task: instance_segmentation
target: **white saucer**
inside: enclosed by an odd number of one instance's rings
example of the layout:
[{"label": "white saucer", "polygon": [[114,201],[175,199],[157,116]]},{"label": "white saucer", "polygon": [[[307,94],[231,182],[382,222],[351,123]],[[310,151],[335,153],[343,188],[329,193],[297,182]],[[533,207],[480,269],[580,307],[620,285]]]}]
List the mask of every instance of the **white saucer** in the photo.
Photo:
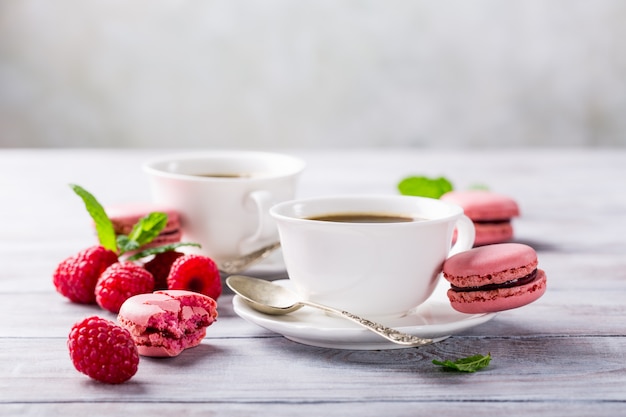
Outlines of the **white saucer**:
[{"label": "white saucer", "polygon": [[[234,311],[241,317],[268,330],[278,333],[293,341],[312,346],[341,349],[364,350],[398,349],[404,347],[393,343],[351,322],[310,307],[305,307],[288,315],[274,316],[258,312],[247,305],[238,295],[233,300]],[[404,316],[379,322],[383,324],[411,334],[440,341],[454,334],[486,322],[495,317],[496,313],[476,314],[466,314],[458,312],[451,307],[446,295],[449,284],[440,278],[440,283],[431,297],[424,303]],[[292,283],[287,279],[274,281],[274,283],[290,288]]]}]

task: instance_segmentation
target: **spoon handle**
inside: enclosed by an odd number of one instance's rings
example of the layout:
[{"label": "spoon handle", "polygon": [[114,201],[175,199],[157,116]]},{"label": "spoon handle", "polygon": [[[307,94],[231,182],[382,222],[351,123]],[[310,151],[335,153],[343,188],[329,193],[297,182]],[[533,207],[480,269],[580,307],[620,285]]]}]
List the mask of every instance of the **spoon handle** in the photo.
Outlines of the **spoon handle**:
[{"label": "spoon handle", "polygon": [[266,258],[274,251],[280,247],[280,242],[276,242],[243,256],[224,261],[218,264],[218,269],[222,272],[228,274],[236,274],[242,272],[252,265]]},{"label": "spoon handle", "polygon": [[322,305],[308,301],[301,301],[301,304],[320,309],[340,316],[360,325],[394,343],[409,347],[415,347],[427,345],[433,343],[432,339],[423,338],[405,333],[400,331],[358,316],[349,312]]}]

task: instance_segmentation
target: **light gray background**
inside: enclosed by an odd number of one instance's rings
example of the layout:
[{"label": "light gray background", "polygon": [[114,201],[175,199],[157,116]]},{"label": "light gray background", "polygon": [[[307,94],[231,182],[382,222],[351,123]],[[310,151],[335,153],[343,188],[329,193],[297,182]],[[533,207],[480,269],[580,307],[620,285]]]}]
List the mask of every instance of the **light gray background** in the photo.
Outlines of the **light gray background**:
[{"label": "light gray background", "polygon": [[626,145],[626,0],[429,0],[425,1],[257,0],[0,0],[0,147],[197,147],[236,148],[394,146],[475,148],[533,146],[622,147]]}]

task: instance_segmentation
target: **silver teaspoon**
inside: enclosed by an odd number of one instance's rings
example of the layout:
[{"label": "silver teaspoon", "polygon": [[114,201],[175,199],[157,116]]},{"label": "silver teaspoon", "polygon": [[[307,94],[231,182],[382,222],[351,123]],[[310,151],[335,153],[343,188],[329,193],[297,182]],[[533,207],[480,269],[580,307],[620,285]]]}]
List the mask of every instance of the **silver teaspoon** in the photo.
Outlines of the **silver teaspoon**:
[{"label": "silver teaspoon", "polygon": [[280,242],[275,242],[255,251],[237,258],[230,259],[225,261],[219,262],[217,266],[220,271],[227,274],[236,274],[244,271],[254,264],[268,257],[273,252],[280,247]]},{"label": "silver teaspoon", "polygon": [[342,310],[299,299],[295,293],[286,288],[265,280],[239,275],[234,275],[226,278],[226,284],[251,307],[260,312],[273,315],[281,315],[290,313],[299,309],[304,306],[313,307],[327,312],[332,313],[356,323],[394,343],[409,347],[421,346],[433,343],[433,339],[427,339],[404,333]]}]

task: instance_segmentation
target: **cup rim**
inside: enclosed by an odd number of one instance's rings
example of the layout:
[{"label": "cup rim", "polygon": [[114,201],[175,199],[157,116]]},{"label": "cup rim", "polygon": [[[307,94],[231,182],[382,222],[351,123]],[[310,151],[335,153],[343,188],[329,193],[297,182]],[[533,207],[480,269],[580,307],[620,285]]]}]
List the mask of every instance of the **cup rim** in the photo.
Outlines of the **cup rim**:
[{"label": "cup rim", "polygon": [[[278,203],[272,206],[269,211],[271,216],[276,220],[294,223],[323,225],[326,227],[345,227],[348,223],[353,227],[402,227],[431,224],[442,222],[447,222],[464,214],[463,208],[456,204],[428,197],[384,194],[340,194],[338,195],[332,195],[295,199]],[[334,200],[337,200],[354,202],[359,200],[364,201],[384,201],[382,200],[409,202],[421,201],[428,204],[436,204],[447,208],[450,213],[433,218],[424,219],[423,221],[413,222],[381,223],[358,223],[336,222],[323,222],[305,217],[300,217],[284,213],[288,208],[300,204],[302,205]],[[318,212],[310,215],[320,215],[329,214],[328,212]],[[403,214],[397,212],[391,214]],[[368,212],[365,208],[364,212]]]},{"label": "cup rim", "polygon": [[167,169],[157,167],[157,165],[170,162],[183,161],[199,160],[211,158],[232,158],[237,157],[254,158],[273,157],[291,161],[293,166],[281,172],[271,172],[265,175],[255,177],[245,178],[245,181],[252,181],[265,180],[275,178],[286,177],[299,174],[305,169],[306,164],[304,160],[296,156],[290,155],[285,153],[262,151],[226,150],[218,150],[214,151],[208,151],[176,153],[164,155],[147,160],[142,163],[142,168],[144,172],[156,176],[174,179],[183,179],[187,181],[206,182],[222,182],[241,181],[241,178],[216,177],[203,177],[195,175],[168,171]]}]

